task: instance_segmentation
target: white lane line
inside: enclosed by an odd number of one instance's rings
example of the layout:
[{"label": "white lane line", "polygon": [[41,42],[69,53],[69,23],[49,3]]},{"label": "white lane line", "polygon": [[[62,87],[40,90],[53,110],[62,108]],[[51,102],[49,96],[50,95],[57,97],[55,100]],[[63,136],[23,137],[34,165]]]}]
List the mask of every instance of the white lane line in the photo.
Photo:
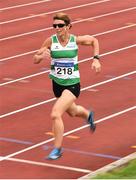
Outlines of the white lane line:
[{"label": "white lane line", "polygon": [[[125,50],[136,47],[136,44],[132,45],[118,49],[111,51],[110,51],[106,53],[101,54],[100,56],[103,57],[103,56],[112,54]],[[89,60],[93,58],[85,58],[87,59],[80,60],[79,63],[81,63]]]},{"label": "white lane line", "polygon": [[[51,138],[45,141],[43,141],[37,144],[33,145],[29,147],[16,152],[3,157],[0,157],[0,161],[7,160],[7,159],[20,154],[30,150],[38,147],[48,143],[54,140],[54,138]],[[99,123],[101,122],[112,118],[123,114],[125,113],[136,109],[136,106],[131,106],[133,107],[128,108],[116,113],[110,115],[95,121],[95,123]],[[68,135],[76,132],[85,128],[89,127],[89,124],[82,126],[78,128],[74,129],[63,134],[63,136],[67,136]]]},{"label": "white lane line", "polygon": [[111,82],[125,77],[128,76],[135,74],[136,74],[136,71],[132,71],[132,72],[127,73],[116,77],[114,78],[109,79],[105,81],[100,82],[95,84],[81,89],[81,91],[82,91],[92,88],[105,84]]},{"label": "white lane line", "polygon": [[46,100],[32,105],[19,109],[5,114],[1,115],[0,118],[3,118],[9,116],[13,114],[17,114],[16,113],[24,111],[38,106],[44,104],[54,101],[56,98],[52,98],[47,100]]},{"label": "white lane line", "polygon": [[124,157],[119,160],[113,162],[99,169],[97,169],[97,170],[90,173],[86,175],[79,178],[78,180],[81,179],[79,180],[83,179],[81,180],[86,179],[92,179],[97,175],[103,173],[108,172],[120,166],[124,165],[124,164],[129,162],[130,161],[134,159],[136,159],[136,152],[135,152],[131,154],[128,154],[130,155]]},{"label": "white lane line", "polygon": [[45,15],[47,15],[55,13],[64,11],[69,10],[80,8],[88,6],[91,6],[97,4],[104,3],[109,1],[111,0],[100,0],[102,1],[98,1],[91,3],[84,4],[82,5],[74,6],[67,8],[60,9],[53,11],[52,11],[45,13],[38,14],[24,17],[22,18],[18,18],[7,21],[4,21],[0,23],[0,25],[11,23],[19,21],[33,18],[38,17]]},{"label": "white lane line", "polygon": [[[94,34],[91,34],[91,36],[95,36],[94,37],[107,34],[110,33],[122,30],[129,28],[135,27],[136,25],[136,24],[130,24],[132,25],[125,26],[118,28],[117,28],[103,32],[98,33]],[[39,49],[35,50],[21,54],[16,55],[4,58],[0,59],[0,63],[1,62],[9,60],[20,57],[34,53]]]},{"label": "white lane line", "polygon": [[40,0],[42,1],[38,1],[24,4],[13,6],[2,8],[0,10],[1,11],[12,9],[23,7],[27,6],[32,5],[43,3],[51,1],[52,0]]},{"label": "white lane line", "polygon": [[[30,109],[36,107],[40,105],[46,104],[55,100],[56,100],[56,98],[52,98],[47,100],[31,105],[20,109],[4,114],[0,115],[0,118],[3,118],[17,113]],[[81,91],[82,91],[92,88],[105,84],[111,82],[115,80],[121,79],[121,78],[135,74],[136,74],[136,71],[133,71],[128,73],[115,77],[116,78],[112,78],[108,80],[97,83],[90,86],[88,86],[84,88],[81,89]]]},{"label": "white lane line", "polygon": [[[98,19],[99,18],[108,16],[113,15],[124,12],[130,11],[136,9],[134,8],[127,8],[129,9],[118,10],[120,11],[115,11],[113,12],[100,15],[89,18],[85,18],[81,20],[77,20],[72,22],[72,24],[75,24],[80,23],[85,21],[89,21],[94,19]],[[36,33],[42,32],[45,31],[53,29],[51,28],[53,27],[48,27],[46,28],[45,28],[29,32],[25,33],[23,33],[7,37],[3,38],[0,39],[0,41],[8,40],[11,39],[20,37],[33,34]]]},{"label": "white lane line", "polygon": [[[5,160],[7,160],[17,162],[28,164],[40,166],[44,166],[54,168],[66,170],[80,172],[87,173],[91,173],[92,171],[85,169],[78,168],[74,167],[65,166],[61,165],[57,165],[53,164],[40,162],[27,160],[23,159],[13,158],[9,158]],[[1,159],[3,157],[1,156],[0,156]]]},{"label": "white lane line", "polygon": [[[51,72],[49,71],[51,70],[47,70],[42,72],[37,73],[27,76],[13,80],[6,82],[0,84],[0,87],[5,86],[5,85],[17,82],[23,80],[34,77],[40,75],[47,73]],[[115,50],[99,55],[102,57],[106,55],[109,55],[114,53],[119,52],[123,50],[126,50],[131,48],[136,47],[136,44],[132,45],[125,47]],[[92,57],[90,57],[79,61],[78,63],[82,63],[92,59]]]},{"label": "white lane line", "polygon": [[47,73],[51,72],[49,71],[51,70],[47,70],[42,72],[37,73],[24,77],[13,80],[3,83],[0,84],[0,87],[13,83],[18,82],[22,80],[23,80],[37,76]]},{"label": "white lane line", "polygon": [[16,58],[17,58],[28,55],[32,54],[38,51],[38,50],[39,49],[28,52],[16,55],[5,58],[0,59],[0,63],[1,62],[9,60]]}]

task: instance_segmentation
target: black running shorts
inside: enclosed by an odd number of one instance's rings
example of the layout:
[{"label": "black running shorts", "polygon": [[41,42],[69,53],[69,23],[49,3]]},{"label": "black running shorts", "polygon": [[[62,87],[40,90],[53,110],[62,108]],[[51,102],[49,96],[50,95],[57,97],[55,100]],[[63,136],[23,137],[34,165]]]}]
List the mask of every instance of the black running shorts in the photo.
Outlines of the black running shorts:
[{"label": "black running shorts", "polygon": [[77,97],[80,95],[80,83],[75,84],[73,85],[67,86],[63,86],[58,84],[54,81],[52,81],[53,90],[55,97],[60,97],[62,93],[65,89],[69,90],[71,92]]}]

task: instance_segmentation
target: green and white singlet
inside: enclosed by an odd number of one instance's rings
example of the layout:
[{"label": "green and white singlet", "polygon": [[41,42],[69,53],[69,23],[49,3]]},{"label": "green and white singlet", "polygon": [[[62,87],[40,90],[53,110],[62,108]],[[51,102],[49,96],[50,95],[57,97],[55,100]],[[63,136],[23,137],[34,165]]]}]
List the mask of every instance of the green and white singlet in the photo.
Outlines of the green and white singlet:
[{"label": "green and white singlet", "polygon": [[69,41],[66,46],[63,47],[59,42],[59,41],[56,34],[52,36],[51,55],[52,59],[51,64],[51,71],[49,77],[57,83],[65,86],[72,85],[80,82],[80,76],[78,68],[78,47],[76,43],[76,38],[74,35],[70,35],[70,37]]}]

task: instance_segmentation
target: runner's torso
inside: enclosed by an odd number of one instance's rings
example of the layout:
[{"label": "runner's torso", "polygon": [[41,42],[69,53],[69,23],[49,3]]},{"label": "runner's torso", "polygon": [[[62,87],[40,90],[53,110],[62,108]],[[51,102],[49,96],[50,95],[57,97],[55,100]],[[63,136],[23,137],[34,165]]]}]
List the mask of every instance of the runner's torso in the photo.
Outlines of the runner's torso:
[{"label": "runner's torso", "polygon": [[61,85],[67,86],[68,85],[72,85],[80,82],[80,76],[78,68],[78,47],[76,43],[76,38],[74,35],[70,35],[70,37],[69,41],[66,46],[62,46],[59,41],[56,34],[52,36],[51,55],[52,59],[51,63],[51,67],[50,78],[54,80],[57,83]]}]

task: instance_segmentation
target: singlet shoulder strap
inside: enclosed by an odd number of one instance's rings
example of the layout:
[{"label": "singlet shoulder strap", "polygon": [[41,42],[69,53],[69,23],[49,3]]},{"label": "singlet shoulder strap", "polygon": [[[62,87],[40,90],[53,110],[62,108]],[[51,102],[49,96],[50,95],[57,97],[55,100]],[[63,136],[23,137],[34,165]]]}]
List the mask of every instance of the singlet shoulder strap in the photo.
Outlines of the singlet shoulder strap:
[{"label": "singlet shoulder strap", "polygon": [[71,33],[70,42],[76,42],[76,36],[72,34]]},{"label": "singlet shoulder strap", "polygon": [[54,43],[58,43],[58,40],[56,35],[52,35],[52,42]]}]

